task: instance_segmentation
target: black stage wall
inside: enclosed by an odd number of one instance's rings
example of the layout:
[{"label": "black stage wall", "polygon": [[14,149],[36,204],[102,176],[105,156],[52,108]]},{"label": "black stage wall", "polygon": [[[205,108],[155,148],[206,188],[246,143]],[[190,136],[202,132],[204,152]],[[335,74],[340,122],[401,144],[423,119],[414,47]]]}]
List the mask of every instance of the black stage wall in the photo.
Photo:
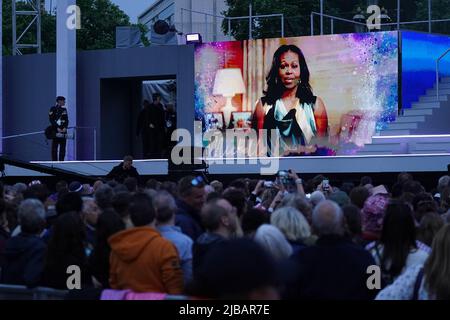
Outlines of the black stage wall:
[{"label": "black stage wall", "polygon": [[[178,127],[193,130],[194,108],[194,45],[188,46],[162,46],[142,48],[103,50],[79,52],[77,56],[77,127],[97,127],[97,160],[118,159],[126,153],[139,153],[139,148],[133,130],[134,117],[140,104],[140,81],[166,78],[177,79],[177,95]],[[56,93],[56,54],[42,54],[8,57],[4,58],[4,87],[3,136],[18,134],[43,130],[48,124],[48,111],[55,101]],[[26,161],[35,160],[50,160],[50,146],[46,144],[44,135],[8,140],[4,142],[4,154]],[[93,160],[93,144],[92,131],[80,129],[77,142],[78,160]],[[131,110],[127,110],[131,105]]]}]

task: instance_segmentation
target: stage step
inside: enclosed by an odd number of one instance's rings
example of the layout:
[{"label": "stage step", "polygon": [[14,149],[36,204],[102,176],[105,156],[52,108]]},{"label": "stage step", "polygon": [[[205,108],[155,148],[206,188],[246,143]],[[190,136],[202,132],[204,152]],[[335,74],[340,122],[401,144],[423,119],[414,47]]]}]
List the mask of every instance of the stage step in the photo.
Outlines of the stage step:
[{"label": "stage step", "polygon": [[440,108],[441,105],[440,102],[416,102],[412,104],[412,109],[433,109]]},{"label": "stage step", "polygon": [[[440,88],[439,93],[440,95],[449,94],[450,94],[450,89]],[[426,94],[429,95],[435,95],[436,97],[437,93],[437,90],[435,89],[430,89],[426,91]]]},{"label": "stage step", "polygon": [[387,129],[380,132],[379,131],[379,136],[398,136],[409,135],[411,134],[409,130],[397,130]]},{"label": "stage step", "polygon": [[366,156],[375,155],[391,155],[393,154],[392,151],[375,151],[371,152],[369,151],[365,151],[365,148],[364,151],[359,151],[358,150],[357,155],[368,155]]},{"label": "stage step", "polygon": [[433,113],[433,109],[404,109],[404,116],[419,116],[432,115]]},{"label": "stage step", "polygon": [[[419,102],[437,102],[437,96],[435,95],[426,95],[428,96],[423,96],[419,98]],[[440,95],[439,97],[439,101],[448,101],[448,95]]]},{"label": "stage step", "polygon": [[[450,82],[444,82],[446,83],[441,82],[439,85],[439,88],[442,89],[450,89]],[[437,89],[436,83],[433,88],[433,89]]]},{"label": "stage step", "polygon": [[395,123],[407,123],[420,122],[424,122],[425,120],[425,116],[421,115],[416,116],[402,115],[404,116],[400,116],[396,119]]},{"label": "stage step", "polygon": [[450,83],[450,77],[445,77],[441,79],[440,82],[441,83]]},{"label": "stage step", "polygon": [[391,152],[391,154],[393,150],[400,150],[401,146],[399,143],[394,142],[392,143],[374,143],[366,145],[365,145],[363,150],[361,151],[368,152]]},{"label": "stage step", "polygon": [[410,123],[403,123],[393,122],[389,124],[386,130],[413,130],[418,128],[418,124],[414,122]]},{"label": "stage step", "polygon": [[450,151],[450,142],[418,142],[416,143],[415,143],[413,148],[414,152],[419,151],[437,152],[438,151],[444,153],[449,153]]}]

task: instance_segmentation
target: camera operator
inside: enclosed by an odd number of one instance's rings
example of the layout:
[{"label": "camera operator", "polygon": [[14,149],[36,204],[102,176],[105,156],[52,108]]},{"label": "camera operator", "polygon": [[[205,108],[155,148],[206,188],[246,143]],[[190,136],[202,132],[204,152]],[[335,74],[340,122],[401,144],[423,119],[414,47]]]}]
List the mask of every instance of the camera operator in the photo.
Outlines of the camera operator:
[{"label": "camera operator", "polygon": [[[66,101],[65,97],[59,96],[56,99],[56,105],[52,107],[49,112],[49,120],[55,134],[52,140],[52,161],[64,161],[66,150],[66,146],[67,130],[69,123],[68,115],[67,110],[65,106]],[[58,155],[58,145],[59,147],[59,158]]]}]

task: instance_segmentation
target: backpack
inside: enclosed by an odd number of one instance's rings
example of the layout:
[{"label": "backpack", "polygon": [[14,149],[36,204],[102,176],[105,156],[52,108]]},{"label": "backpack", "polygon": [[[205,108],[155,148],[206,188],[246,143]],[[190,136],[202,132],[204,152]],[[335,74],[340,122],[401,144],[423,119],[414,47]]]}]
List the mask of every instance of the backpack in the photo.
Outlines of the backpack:
[{"label": "backpack", "polygon": [[47,127],[44,132],[46,137],[46,139],[50,140],[55,138],[56,136],[56,131],[54,127],[50,125],[50,126]]}]

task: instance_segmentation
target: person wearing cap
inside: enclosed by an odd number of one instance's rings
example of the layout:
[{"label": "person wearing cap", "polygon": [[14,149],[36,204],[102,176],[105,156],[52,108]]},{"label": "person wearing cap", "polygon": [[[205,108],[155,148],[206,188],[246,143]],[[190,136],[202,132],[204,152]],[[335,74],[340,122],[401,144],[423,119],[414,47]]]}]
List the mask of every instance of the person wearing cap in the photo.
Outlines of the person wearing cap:
[{"label": "person wearing cap", "polygon": [[[56,135],[52,140],[52,150],[51,148],[52,161],[64,161],[66,150],[66,140],[65,136],[67,133],[69,122],[67,110],[65,106],[66,99],[59,95],[56,99],[56,105],[52,107],[49,112],[49,120],[53,129]],[[58,153],[58,146],[59,148],[59,156]]]},{"label": "person wearing cap", "polygon": [[81,183],[77,181],[74,181],[69,184],[69,192],[77,193],[81,194],[81,192],[83,189],[83,187]]}]

